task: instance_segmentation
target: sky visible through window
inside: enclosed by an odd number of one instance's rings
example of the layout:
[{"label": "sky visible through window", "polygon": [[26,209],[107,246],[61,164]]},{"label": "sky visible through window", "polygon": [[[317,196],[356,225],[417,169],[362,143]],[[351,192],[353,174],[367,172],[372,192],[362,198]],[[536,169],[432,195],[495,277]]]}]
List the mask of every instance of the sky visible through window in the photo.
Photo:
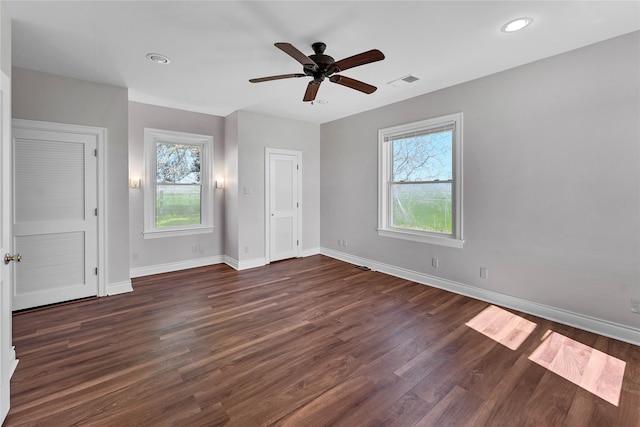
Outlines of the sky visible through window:
[{"label": "sky visible through window", "polygon": [[452,131],[437,133],[395,140],[393,140],[393,182],[434,181],[438,180],[443,181],[452,179]]},{"label": "sky visible through window", "polygon": [[157,183],[194,184],[200,183],[200,164],[201,150],[199,145],[188,145],[160,142],[156,142],[157,168]]}]

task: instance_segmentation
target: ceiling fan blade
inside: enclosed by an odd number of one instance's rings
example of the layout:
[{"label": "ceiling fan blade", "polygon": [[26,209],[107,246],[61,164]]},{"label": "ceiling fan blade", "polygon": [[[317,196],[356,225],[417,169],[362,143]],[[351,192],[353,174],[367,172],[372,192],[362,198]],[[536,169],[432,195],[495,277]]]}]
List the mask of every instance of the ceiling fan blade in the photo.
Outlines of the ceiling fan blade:
[{"label": "ceiling fan blade", "polygon": [[385,59],[384,55],[380,50],[374,49],[369,51],[358,54],[335,62],[330,66],[332,72],[338,72],[343,71],[347,69],[366,64],[378,61]]},{"label": "ceiling fan blade", "polygon": [[304,77],[307,75],[305,74],[299,73],[296,73],[292,74],[285,74],[259,78],[255,78],[248,80],[252,83],[256,83],[268,81],[281,79],[294,78]]},{"label": "ceiling fan blade", "polygon": [[376,87],[360,81],[347,77],[339,75],[334,75],[330,77],[330,81],[365,93],[370,94],[376,91],[377,89]]},{"label": "ceiling fan blade", "polygon": [[281,43],[275,43],[274,45],[290,56],[304,66],[308,66],[315,70],[319,67],[314,61],[289,43],[279,42]]},{"label": "ceiling fan blade", "polygon": [[304,102],[307,102],[315,100],[318,90],[320,86],[320,83],[316,83],[315,81],[310,81],[308,85],[305,93],[303,99]]}]

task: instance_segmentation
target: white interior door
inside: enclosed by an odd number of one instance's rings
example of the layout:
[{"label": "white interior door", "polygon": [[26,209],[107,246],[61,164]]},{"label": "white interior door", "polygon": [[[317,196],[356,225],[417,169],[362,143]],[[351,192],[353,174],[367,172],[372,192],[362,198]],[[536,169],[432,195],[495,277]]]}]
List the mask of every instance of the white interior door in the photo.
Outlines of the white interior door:
[{"label": "white interior door", "polygon": [[13,310],[17,310],[98,295],[97,218],[97,141],[95,135],[78,133],[72,125],[66,131],[64,125],[57,125],[54,131],[20,121],[20,127],[14,122],[13,135],[14,203],[13,244],[15,252],[21,254],[22,260],[14,265]]},{"label": "white interior door", "polygon": [[0,423],[1,425],[9,410],[10,390],[10,380],[17,363],[15,356],[15,351],[12,345],[11,290],[13,262],[4,263],[5,254],[13,255],[11,240],[11,158],[11,142],[10,135],[11,123],[10,100],[10,79],[5,73],[1,73],[0,88],[0,164],[2,169],[0,175],[0,252],[2,259],[0,263]]},{"label": "white interior door", "polygon": [[267,197],[268,209],[268,262],[300,256],[300,175],[301,152],[282,150],[271,150],[267,152],[268,158],[268,193]]}]

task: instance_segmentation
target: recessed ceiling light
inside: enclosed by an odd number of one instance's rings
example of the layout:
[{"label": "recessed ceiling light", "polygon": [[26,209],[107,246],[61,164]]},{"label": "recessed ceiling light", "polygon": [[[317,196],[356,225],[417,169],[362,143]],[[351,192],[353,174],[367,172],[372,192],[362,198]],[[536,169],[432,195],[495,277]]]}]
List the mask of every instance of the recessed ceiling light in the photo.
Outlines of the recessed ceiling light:
[{"label": "recessed ceiling light", "polygon": [[521,30],[530,25],[533,21],[533,19],[529,17],[523,17],[511,21],[502,26],[501,31],[508,33],[517,31]]},{"label": "recessed ceiling light", "polygon": [[148,59],[156,63],[161,64],[168,64],[170,63],[170,59],[164,55],[156,53],[150,53],[146,55]]}]

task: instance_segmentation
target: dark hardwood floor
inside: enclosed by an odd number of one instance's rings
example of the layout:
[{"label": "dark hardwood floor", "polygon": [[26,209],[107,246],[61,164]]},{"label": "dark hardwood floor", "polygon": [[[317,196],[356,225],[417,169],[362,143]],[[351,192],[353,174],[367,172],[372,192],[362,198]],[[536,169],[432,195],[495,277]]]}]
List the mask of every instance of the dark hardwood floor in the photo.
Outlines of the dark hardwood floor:
[{"label": "dark hardwood floor", "polygon": [[[320,255],[238,272],[223,264],[132,280],[135,292],[16,314],[13,319],[14,343],[20,362],[12,380],[11,409],[4,426],[218,426],[500,426],[640,426],[640,347],[512,311],[513,333],[494,322],[478,316],[490,304],[375,272],[362,271],[345,263]],[[568,348],[575,341],[626,363],[617,406],[529,359],[550,331],[567,338]],[[538,357],[571,373],[595,378],[587,372],[584,349],[575,357],[556,363],[546,346]],[[496,341],[517,336],[525,339],[515,351]],[[473,324],[488,322],[483,334],[465,324],[476,318]],[[526,324],[518,316],[536,324],[529,336]],[[606,378],[599,387],[616,389]],[[554,355],[573,355],[560,348]]]}]

